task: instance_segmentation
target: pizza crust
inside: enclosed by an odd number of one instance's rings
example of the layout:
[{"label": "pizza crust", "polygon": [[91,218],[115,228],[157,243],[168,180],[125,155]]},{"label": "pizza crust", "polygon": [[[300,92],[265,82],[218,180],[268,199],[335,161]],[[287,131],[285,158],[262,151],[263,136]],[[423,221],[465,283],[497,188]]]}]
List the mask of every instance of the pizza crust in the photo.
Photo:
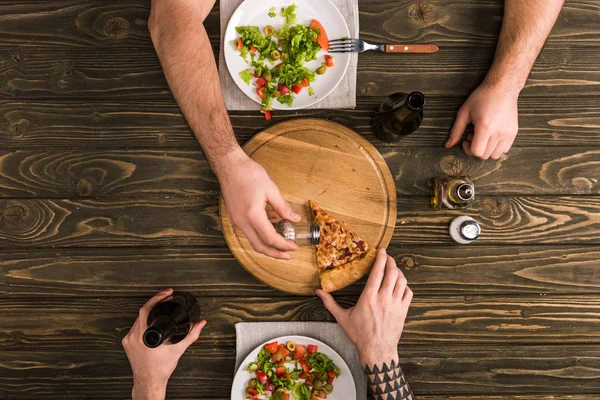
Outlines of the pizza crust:
[{"label": "pizza crust", "polygon": [[320,272],[321,285],[322,289],[328,292],[333,292],[341,289],[359,280],[369,272],[376,257],[376,250],[370,247],[364,255],[363,257],[354,260],[350,262],[330,269],[324,270]]}]

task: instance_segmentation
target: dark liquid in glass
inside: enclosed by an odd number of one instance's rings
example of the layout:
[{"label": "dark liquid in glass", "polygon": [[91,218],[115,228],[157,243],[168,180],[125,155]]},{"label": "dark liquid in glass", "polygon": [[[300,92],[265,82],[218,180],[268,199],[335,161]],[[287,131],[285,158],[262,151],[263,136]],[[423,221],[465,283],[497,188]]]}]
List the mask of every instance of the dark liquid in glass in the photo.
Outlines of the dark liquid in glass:
[{"label": "dark liquid in glass", "polygon": [[372,125],[375,135],[381,140],[385,142],[394,142],[411,133],[418,129],[423,119],[423,109],[426,103],[425,96],[419,92],[412,92],[408,94],[402,93],[397,93],[390,96],[384,101],[374,115],[372,121]]},{"label": "dark liquid in glass", "polygon": [[143,336],[144,343],[147,347],[154,348],[160,346],[164,341],[168,340],[173,344],[177,343],[184,339],[194,323],[200,322],[200,307],[195,297],[185,292],[174,292],[170,299],[157,304],[150,312],[147,321],[148,327]]}]

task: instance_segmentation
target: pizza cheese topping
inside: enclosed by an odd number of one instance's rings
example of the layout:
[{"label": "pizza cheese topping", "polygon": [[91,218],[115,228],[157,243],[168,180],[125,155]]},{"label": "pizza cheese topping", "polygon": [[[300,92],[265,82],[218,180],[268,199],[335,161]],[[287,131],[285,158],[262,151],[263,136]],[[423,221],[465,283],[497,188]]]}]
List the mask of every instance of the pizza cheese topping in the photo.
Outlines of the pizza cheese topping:
[{"label": "pizza cheese topping", "polygon": [[370,248],[369,244],[357,236],[342,223],[336,220],[321,208],[314,202],[310,200],[310,205],[312,213],[313,223],[318,224],[321,228],[321,243],[317,245],[317,262],[319,269],[323,270],[340,266],[353,261],[366,253]]}]

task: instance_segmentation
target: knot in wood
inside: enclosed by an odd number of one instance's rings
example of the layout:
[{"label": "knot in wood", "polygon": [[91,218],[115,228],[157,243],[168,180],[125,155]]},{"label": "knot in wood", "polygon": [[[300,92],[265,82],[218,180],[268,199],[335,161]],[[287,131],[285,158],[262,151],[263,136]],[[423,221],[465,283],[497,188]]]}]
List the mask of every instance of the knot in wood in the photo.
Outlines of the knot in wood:
[{"label": "knot in wood", "polygon": [[11,57],[11,61],[15,64],[19,64],[21,61],[21,56],[17,54],[12,54]]},{"label": "knot in wood", "polygon": [[22,222],[26,220],[28,216],[28,209],[22,204],[18,204],[12,203],[5,206],[0,212],[0,219],[2,224],[9,225],[18,225]]},{"label": "knot in wood", "polygon": [[377,86],[378,85],[374,82],[368,82],[359,90],[361,90],[361,94],[365,95],[369,95],[373,93],[375,90]]},{"label": "knot in wood", "polygon": [[130,25],[128,21],[121,17],[115,17],[110,19],[105,23],[104,27],[104,31],[107,36],[115,38],[121,38],[126,35]]},{"label": "knot in wood", "polygon": [[91,182],[84,178],[80,178],[77,182],[76,187],[76,191],[79,196],[85,197],[90,196],[93,192],[93,186]]},{"label": "knot in wood", "polygon": [[491,216],[498,216],[504,214],[508,206],[506,200],[502,198],[485,198],[482,203],[482,208],[485,213]]},{"label": "knot in wood", "polygon": [[400,262],[404,269],[409,270],[413,269],[416,265],[416,264],[413,258],[409,256],[406,256],[401,258]]},{"label": "knot in wood", "polygon": [[428,24],[434,21],[435,17],[435,8],[432,4],[422,2],[418,2],[409,7],[409,16],[412,21],[417,23],[424,24]]},{"label": "knot in wood", "polygon": [[30,121],[26,119],[21,119],[17,121],[16,121],[10,125],[8,130],[11,135],[15,137],[21,137],[27,132],[30,125]]},{"label": "knot in wood", "polygon": [[448,155],[444,156],[440,162],[440,169],[445,173],[449,175],[459,175],[463,173],[463,169],[464,163],[463,159],[459,156],[455,155]]}]

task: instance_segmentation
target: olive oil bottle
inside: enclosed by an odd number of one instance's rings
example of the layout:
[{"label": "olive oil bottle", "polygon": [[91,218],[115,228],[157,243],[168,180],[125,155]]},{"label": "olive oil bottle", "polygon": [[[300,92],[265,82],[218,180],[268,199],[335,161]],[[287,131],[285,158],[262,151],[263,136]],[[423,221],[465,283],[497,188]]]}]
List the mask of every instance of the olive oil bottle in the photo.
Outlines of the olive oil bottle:
[{"label": "olive oil bottle", "polygon": [[475,195],[475,188],[471,178],[464,176],[454,176],[456,177],[434,178],[432,180],[432,196],[431,200],[433,208],[439,209],[445,207],[449,209],[467,209],[473,202]]},{"label": "olive oil bottle", "polygon": [[143,336],[143,341],[146,346],[150,348],[154,348],[159,346],[167,340],[173,344],[177,343],[184,339],[193,325],[200,321],[200,305],[194,296],[185,292],[178,291],[173,293],[170,298],[156,305],[149,314],[147,322],[148,327]]}]

